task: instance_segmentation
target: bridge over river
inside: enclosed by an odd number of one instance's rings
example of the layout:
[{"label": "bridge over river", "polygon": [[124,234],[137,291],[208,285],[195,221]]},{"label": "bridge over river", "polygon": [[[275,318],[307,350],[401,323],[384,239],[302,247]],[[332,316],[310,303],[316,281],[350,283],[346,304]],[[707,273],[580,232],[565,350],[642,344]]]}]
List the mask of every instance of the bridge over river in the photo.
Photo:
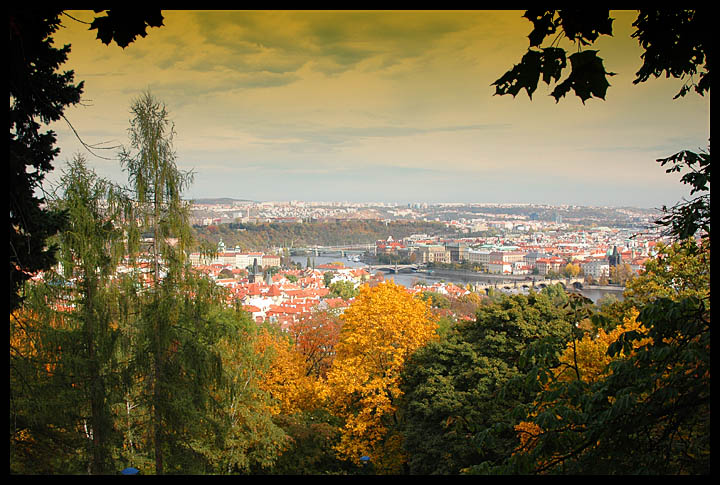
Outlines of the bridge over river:
[{"label": "bridge over river", "polygon": [[413,265],[374,265],[365,267],[372,273],[378,270],[387,273],[389,277],[400,278],[399,284],[411,285],[418,281],[427,280],[452,282],[461,286],[469,285],[474,291],[488,292],[490,288],[506,292],[526,292],[532,289],[538,291],[548,286],[559,283],[566,291],[578,293],[596,302],[604,296],[609,294],[621,301],[625,287],[609,285],[586,285],[583,278],[579,277],[573,278],[551,279],[536,275],[505,275],[453,270],[426,270]]},{"label": "bridge over river", "polygon": [[315,246],[300,248],[291,248],[290,251],[291,255],[296,256],[304,255],[325,256],[339,256],[344,257],[348,254],[362,254],[368,251],[375,253],[375,244],[349,244],[351,245],[331,246]]},{"label": "bridge over river", "polygon": [[574,278],[550,279],[535,275],[502,275],[463,270],[440,270],[426,269],[420,264],[376,264],[364,266],[371,274],[380,271],[392,274],[409,273],[416,274],[418,278],[429,278],[448,281],[461,281],[469,283],[477,290],[485,290],[489,288],[506,289],[504,290],[527,288],[541,288],[558,283],[567,289],[573,288],[578,289],[583,288],[584,279],[579,277]]}]

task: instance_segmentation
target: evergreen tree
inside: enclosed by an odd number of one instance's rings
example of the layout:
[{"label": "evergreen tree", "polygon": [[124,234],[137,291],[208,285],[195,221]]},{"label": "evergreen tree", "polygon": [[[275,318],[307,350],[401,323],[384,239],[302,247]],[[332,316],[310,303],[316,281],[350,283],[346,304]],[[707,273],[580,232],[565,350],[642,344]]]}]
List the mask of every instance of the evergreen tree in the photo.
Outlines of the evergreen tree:
[{"label": "evergreen tree", "polygon": [[79,103],[84,83],[73,84],[75,74],[71,71],[61,73],[57,71],[66,60],[70,49],[67,45],[59,49],[53,47],[52,36],[59,26],[61,10],[56,8],[33,10],[12,8],[10,12],[10,67],[8,71],[10,88],[10,150],[9,154],[10,226],[9,261],[10,275],[10,311],[16,310],[22,301],[20,290],[34,272],[50,269],[55,262],[56,246],[46,244],[46,240],[58,232],[66,221],[66,216],[60,211],[46,207],[44,197],[38,197],[37,191],[41,187],[45,174],[53,169],[52,162],[60,150],[54,146],[56,139],[54,131],[40,132],[41,123],[48,124],[61,118],[65,107]]},{"label": "evergreen tree", "polygon": [[[151,274],[146,286],[138,295],[138,319],[133,323],[136,341],[133,346],[137,375],[146,380],[141,399],[147,406],[154,453],[155,473],[161,474],[167,471],[202,471],[202,458],[196,450],[191,438],[203,433],[213,425],[208,408],[212,402],[209,393],[210,386],[221,378],[221,359],[213,347],[217,337],[215,328],[208,319],[208,312],[212,304],[222,300],[218,292],[192,273],[187,263],[185,250],[190,243],[189,204],[180,197],[192,180],[192,174],[177,170],[173,145],[174,129],[165,106],[148,92],[136,99],[132,105],[133,118],[129,129],[131,147],[121,150],[121,162],[129,177],[141,226],[129,227],[135,257],[144,256],[149,260]],[[144,248],[139,245],[141,232],[151,236],[149,247]]]},{"label": "evergreen tree", "polygon": [[[39,195],[45,175],[53,169],[52,162],[60,150],[55,146],[56,138],[54,131],[40,132],[41,126],[64,118],[64,108],[79,103],[83,88],[83,82],[74,85],[74,71],[58,72],[70,52],[70,44],[57,49],[53,45],[53,34],[60,27],[63,10],[56,7],[12,6],[9,11],[10,65],[8,71],[10,95],[10,152],[9,156],[10,220],[9,266],[10,270],[10,312],[17,309],[22,300],[21,290],[25,281],[38,271],[46,270],[54,266],[56,247],[46,241],[64,226],[67,217],[63,212],[47,207],[45,197]],[[123,48],[135,40],[138,35],[145,37],[147,27],[159,27],[164,24],[160,10],[133,7],[108,10],[104,16],[95,17],[89,29],[97,31],[97,38],[107,45],[114,41]]]},{"label": "evergreen tree", "polygon": [[[11,335],[15,335],[17,347],[11,350],[11,360],[19,365],[12,367],[11,387],[18,407],[11,410],[11,417],[27,424],[33,434],[47,435],[50,428],[65,430],[66,437],[88,461],[87,471],[94,474],[108,473],[114,469],[110,460],[112,447],[117,438],[113,425],[112,406],[118,399],[120,365],[117,360],[117,300],[112,277],[123,253],[122,231],[113,221],[119,221],[125,200],[115,187],[97,176],[86,167],[84,158],[77,156],[69,165],[61,180],[62,197],[51,202],[52,210],[64,210],[69,216],[68,225],[55,239],[59,249],[60,272],[47,272],[45,282],[38,282],[28,290],[29,299],[20,320],[11,319]],[[69,461],[76,460],[66,445],[54,451]],[[28,354],[18,350],[24,346],[22,339],[33,342],[35,351]],[[48,399],[46,408],[30,401]],[[13,377],[21,378],[26,386],[14,387],[18,382]],[[42,451],[42,447],[36,447],[29,456]],[[68,472],[67,463],[58,471]]]}]

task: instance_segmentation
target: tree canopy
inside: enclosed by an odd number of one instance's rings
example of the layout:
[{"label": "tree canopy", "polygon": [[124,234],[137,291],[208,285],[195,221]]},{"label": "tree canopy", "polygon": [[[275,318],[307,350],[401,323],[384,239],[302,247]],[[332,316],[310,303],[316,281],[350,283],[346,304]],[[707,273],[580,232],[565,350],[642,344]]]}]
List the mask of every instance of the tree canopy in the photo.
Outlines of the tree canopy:
[{"label": "tree canopy", "polygon": [[[9,14],[10,38],[10,64],[8,69],[10,96],[10,222],[9,268],[10,272],[10,312],[16,309],[22,300],[21,292],[23,283],[36,273],[50,268],[55,262],[57,247],[47,242],[48,238],[58,232],[67,222],[66,214],[61,210],[48,208],[42,186],[45,175],[53,169],[53,161],[61,150],[55,146],[56,136],[52,130],[42,131],[42,126],[64,118],[64,108],[80,103],[84,82],[75,83],[73,71],[60,71],[70,52],[70,44],[57,49],[53,44],[53,35],[61,25],[63,10],[55,7],[34,7],[11,7]],[[140,8],[106,10],[106,15],[95,18],[90,27],[98,30],[98,38],[108,45],[113,39],[123,48],[133,41],[138,35],[145,36],[147,27],[160,27],[163,20],[160,10]]]},{"label": "tree canopy", "polygon": [[511,378],[524,375],[528,371],[519,364],[521,355],[533,343],[547,337],[554,337],[559,343],[555,346],[562,346],[569,339],[570,327],[565,312],[548,291],[527,295],[500,295],[494,302],[479,306],[475,320],[456,324],[446,337],[429,343],[412,356],[403,371],[402,388],[404,395],[402,407],[404,418],[402,427],[404,435],[410,474],[458,474],[465,468],[485,459],[498,459],[511,452],[514,435],[510,432],[496,439],[494,444],[480,451],[470,438],[475,433],[505,419],[515,405],[527,401],[531,397],[506,387]]},{"label": "tree canopy", "polygon": [[[531,99],[541,77],[547,85],[556,84],[551,94],[557,102],[571,91],[584,102],[593,97],[603,99],[610,84],[607,78],[616,74],[605,70],[604,63],[597,50],[584,49],[590,46],[602,35],[613,36],[613,27],[609,9],[564,9],[556,10],[530,9],[522,16],[533,23],[533,29],[528,36],[530,47],[519,63],[493,83],[496,88],[496,96],[509,94],[515,97],[523,88]],[[642,67],[636,72],[635,84],[645,82],[651,77],[674,77],[685,82],[675,98],[683,96],[692,88],[701,95],[710,91],[710,63],[711,27],[709,23],[709,10],[663,9],[641,9],[633,26],[636,30],[632,34],[644,50]],[[578,51],[568,55],[565,49],[557,46],[563,37],[573,43]],[[560,80],[570,60],[570,72],[564,80]],[[549,46],[541,47],[548,37],[553,38]]]},{"label": "tree canopy", "polygon": [[361,456],[371,456],[376,467],[387,470],[402,470],[404,460],[398,436],[391,433],[398,418],[396,412],[400,395],[400,373],[407,358],[416,350],[435,337],[436,325],[431,316],[427,303],[410,295],[403,287],[387,281],[372,288],[367,285],[361,287],[359,295],[341,317],[343,324],[334,362],[328,372],[327,383],[331,409],[345,421],[338,449],[340,456],[359,465]]}]

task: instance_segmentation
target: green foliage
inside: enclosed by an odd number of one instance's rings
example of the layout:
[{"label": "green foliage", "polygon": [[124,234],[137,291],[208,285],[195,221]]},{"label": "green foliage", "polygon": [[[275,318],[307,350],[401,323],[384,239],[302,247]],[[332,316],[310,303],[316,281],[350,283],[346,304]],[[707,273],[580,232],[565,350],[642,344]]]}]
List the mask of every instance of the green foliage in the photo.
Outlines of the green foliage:
[{"label": "green foliage", "polygon": [[55,262],[56,246],[45,243],[47,239],[57,233],[66,223],[66,215],[61,211],[44,207],[45,199],[36,195],[46,174],[53,169],[52,161],[60,151],[55,147],[56,135],[52,130],[41,132],[41,125],[61,119],[65,108],[79,103],[84,83],[74,84],[74,72],[58,72],[67,59],[71,46],[53,47],[52,36],[59,27],[61,10],[56,8],[13,8],[9,11],[10,29],[10,62],[8,71],[10,92],[10,140],[8,188],[10,192],[10,234],[9,257],[10,281],[10,312],[18,308],[22,301],[21,292],[24,283],[37,271],[49,269]]},{"label": "green foliage", "polygon": [[680,172],[684,167],[690,171],[684,174],[681,179],[683,183],[691,186],[690,196],[701,192],[691,200],[680,202],[670,208],[663,206],[664,216],[658,220],[656,224],[667,227],[667,234],[679,239],[685,239],[693,236],[699,232],[710,235],[710,196],[709,192],[710,178],[710,155],[708,147],[708,152],[699,154],[684,150],[669,157],[656,160],[663,166],[670,164],[666,171],[667,173]]},{"label": "green foliage", "polygon": [[[632,305],[641,309],[637,319],[642,325],[641,329],[623,332],[608,346],[607,355],[613,359],[598,380],[558,379],[562,374],[554,363],[557,353],[556,347],[540,345],[529,347],[522,360],[532,366],[527,375],[534,377],[521,383],[527,393],[537,393],[532,405],[517,406],[512,414],[537,427],[530,441],[499,460],[480,463],[471,469],[474,473],[528,474],[705,474],[710,472],[710,345],[709,244],[707,240],[698,245],[693,239],[660,248],[659,256],[646,264],[646,272],[630,282],[624,302],[603,306],[600,312],[590,315],[597,325],[609,328],[620,324]],[[579,300],[568,305],[576,321],[586,318],[591,307]],[[513,422],[506,422],[475,438],[479,441],[486,441],[509,429]]]},{"label": "green foliage", "polygon": [[[217,335],[205,314],[211,302],[218,304],[223,301],[215,286],[190,272],[185,260],[191,236],[188,220],[189,206],[182,198],[182,191],[191,183],[192,175],[177,170],[173,145],[174,130],[165,106],[148,92],[133,101],[130,134],[131,149],[123,148],[120,159],[128,174],[135,201],[135,208],[143,226],[129,228],[130,233],[145,229],[154,236],[148,254],[152,267],[152,285],[137,295],[134,314],[136,318],[128,324],[135,339],[132,345],[135,368],[138,378],[149,375],[137,399],[146,403],[149,420],[146,424],[152,431],[156,473],[196,471],[195,466],[203,467],[190,437],[216,432],[219,425],[211,416],[209,407],[213,404],[211,388],[222,375],[221,359],[214,345]],[[139,245],[129,249],[137,257],[143,254]]]},{"label": "green foliage", "polygon": [[420,298],[429,302],[432,308],[445,309],[450,308],[450,300],[446,296],[434,291],[423,291],[419,296]]},{"label": "green foliage", "polygon": [[[18,346],[33,340],[39,353],[34,356],[24,352],[11,351],[12,368],[19,372],[11,377],[11,385],[16,406],[10,417],[28,427],[24,430],[34,439],[47,434],[49,428],[61,429],[82,458],[80,462],[93,474],[109,473],[115,469],[110,451],[120,442],[119,435],[113,425],[112,406],[121,401],[121,389],[117,326],[113,324],[119,309],[114,283],[110,280],[123,253],[122,233],[112,221],[121,222],[122,207],[127,201],[118,195],[112,185],[98,177],[86,167],[84,159],[79,156],[70,163],[61,180],[62,198],[52,200],[52,206],[70,215],[67,228],[56,236],[63,273],[48,272],[45,280],[29,286],[28,291],[32,296],[26,303],[20,320],[12,318],[10,327],[22,320],[21,326],[15,328]],[[49,409],[33,411],[32,399],[43,399],[67,408],[68,412],[62,413]],[[61,448],[54,451],[61,456],[67,456],[55,432],[45,446],[52,447],[60,444]],[[36,459],[38,448],[27,451],[26,459]],[[71,312],[63,307],[71,306],[75,308]]]},{"label": "green foliage", "polygon": [[358,295],[359,290],[356,286],[352,281],[344,281],[340,280],[330,284],[329,286],[330,292],[329,296],[334,297],[339,297],[348,300]]},{"label": "green foliage", "polygon": [[337,418],[322,410],[300,413],[292,416],[282,415],[276,417],[274,421],[284,430],[291,439],[290,447],[281,454],[274,465],[268,469],[255,469],[252,473],[278,475],[337,475],[357,472],[357,467],[349,462],[337,458],[334,447],[339,441],[341,424]]},{"label": "green foliage", "polygon": [[[637,332],[627,332],[607,350],[609,355],[616,356],[621,350],[630,357],[618,358],[610,363],[611,372],[605,379],[589,384],[578,380],[567,382],[551,382],[548,388],[539,394],[535,405],[526,414],[541,429],[534,446],[510,457],[492,471],[499,473],[626,474],[706,474],[710,472],[710,335],[707,309],[703,300],[688,298],[680,301],[660,299],[646,306],[638,318],[650,332],[646,336]],[[653,339],[631,352],[639,340],[647,337]]]},{"label": "green foliage", "polygon": [[631,307],[641,308],[659,297],[668,298],[676,301],[688,297],[703,298],[707,293],[710,286],[710,267],[709,238],[699,242],[691,238],[680,241],[676,241],[669,245],[656,244],[657,256],[646,262],[642,273],[628,281],[622,300],[603,305],[595,318],[596,323],[607,330],[621,321]]},{"label": "green foliage", "polygon": [[287,434],[274,420],[270,410],[271,396],[260,388],[259,377],[269,367],[272,356],[256,352],[255,343],[260,329],[247,313],[216,306],[209,321],[213,328],[224,329],[223,333],[218,335],[214,345],[223,362],[221,381],[211,386],[214,402],[210,414],[215,426],[208,428],[209,432],[197,435],[195,447],[207,461],[209,473],[217,474],[262,473],[272,468],[287,444]]},{"label": "green foliage", "polygon": [[508,387],[512,377],[526,376],[526,369],[519,367],[520,356],[531,344],[547,337],[556,338],[555,350],[562,348],[569,337],[571,326],[566,319],[566,312],[557,306],[548,294],[531,293],[530,295],[502,295],[495,301],[478,307],[476,320],[472,322],[459,322],[439,341],[430,343],[416,352],[406,366],[403,376],[403,430],[410,474],[456,474],[466,467],[488,459],[494,460],[510,455],[515,435],[510,427],[491,442],[486,440],[482,448],[473,443],[472,436],[507,420],[514,406],[529,402],[532,396],[517,388]]},{"label": "green foliage", "polygon": [[558,306],[562,306],[569,302],[568,296],[563,285],[559,283],[557,283],[547,286],[540,291],[540,293],[547,296],[554,304]]},{"label": "green foliage", "polygon": [[216,247],[221,238],[229,246],[238,245],[243,248],[270,248],[288,246],[292,240],[294,248],[313,245],[332,246],[348,244],[373,244],[380,239],[387,239],[389,234],[398,239],[419,233],[434,235],[449,233],[444,224],[436,222],[404,221],[391,221],[386,225],[384,221],[372,220],[354,220],[345,220],[341,223],[313,221],[300,224],[280,223],[239,223],[221,224],[217,226],[193,226],[194,237],[199,243],[205,241]]}]

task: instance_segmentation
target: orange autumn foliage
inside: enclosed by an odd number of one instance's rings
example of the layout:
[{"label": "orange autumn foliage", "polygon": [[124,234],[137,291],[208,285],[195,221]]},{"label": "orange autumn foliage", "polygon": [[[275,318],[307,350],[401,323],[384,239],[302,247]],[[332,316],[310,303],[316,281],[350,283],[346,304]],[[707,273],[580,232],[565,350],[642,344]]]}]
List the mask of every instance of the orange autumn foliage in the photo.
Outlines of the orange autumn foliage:
[{"label": "orange autumn foliage", "polygon": [[325,377],[335,355],[335,347],[339,340],[341,324],[339,317],[331,311],[327,310],[323,311],[318,310],[304,315],[297,321],[290,325],[289,332],[293,339],[297,350],[305,359],[307,366],[307,372],[317,377]]},{"label": "orange autumn foliage", "polygon": [[270,360],[269,367],[262,374],[259,380],[259,387],[270,394],[275,401],[270,410],[273,415],[282,414],[290,415],[302,411],[314,409],[317,405],[317,385],[314,378],[307,375],[307,365],[303,355],[298,352],[290,341],[281,335],[271,333],[266,328],[259,332],[256,344],[256,352],[262,355],[266,355]]},{"label": "orange autumn foliage", "polygon": [[[31,358],[37,360],[38,358],[47,360],[42,365],[43,369],[49,374],[53,373],[57,366],[57,361],[62,350],[59,345],[50,353],[43,349],[37,329],[38,316],[30,310],[24,309],[19,309],[10,314],[10,334],[9,338],[10,352],[10,358]],[[62,317],[62,313],[53,314],[50,324],[51,327],[60,329],[66,327],[66,323]]]}]

